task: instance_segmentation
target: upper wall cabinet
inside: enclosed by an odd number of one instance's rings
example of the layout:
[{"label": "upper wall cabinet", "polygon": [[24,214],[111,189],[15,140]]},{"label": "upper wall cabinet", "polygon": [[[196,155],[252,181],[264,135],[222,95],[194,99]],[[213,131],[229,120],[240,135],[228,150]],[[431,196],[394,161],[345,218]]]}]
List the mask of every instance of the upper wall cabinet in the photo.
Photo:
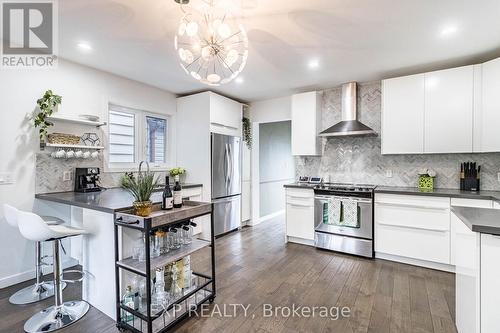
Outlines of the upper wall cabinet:
[{"label": "upper wall cabinet", "polygon": [[291,134],[292,138],[291,142],[292,148],[292,155],[321,155],[321,142],[318,136],[321,121],[320,104],[320,95],[316,92],[308,92],[306,93],[296,94],[292,96],[292,102],[291,115],[292,119]]},{"label": "upper wall cabinet", "polygon": [[214,93],[209,92],[210,100],[210,131],[216,133],[237,136],[241,136],[242,110],[242,104],[230,99]]},{"label": "upper wall cabinet", "polygon": [[480,99],[476,105],[480,105],[476,109],[474,125],[474,151],[479,152],[500,152],[500,137],[499,133],[500,115],[500,58],[482,64],[479,73],[479,78],[476,82],[480,93],[474,96]]},{"label": "upper wall cabinet", "polygon": [[468,66],[391,79],[382,81],[383,92],[382,105],[382,154],[439,153],[500,152],[500,137],[497,133],[500,118],[500,58],[480,65]]},{"label": "upper wall cabinet", "polygon": [[472,135],[473,108],[474,76],[473,65],[451,69],[433,72],[425,74],[425,105],[424,148],[424,152],[429,153],[452,153],[473,152]]},{"label": "upper wall cabinet", "polygon": [[424,74],[418,74],[409,76],[385,80],[382,83],[382,154],[423,153],[424,149],[423,131],[424,127]]}]

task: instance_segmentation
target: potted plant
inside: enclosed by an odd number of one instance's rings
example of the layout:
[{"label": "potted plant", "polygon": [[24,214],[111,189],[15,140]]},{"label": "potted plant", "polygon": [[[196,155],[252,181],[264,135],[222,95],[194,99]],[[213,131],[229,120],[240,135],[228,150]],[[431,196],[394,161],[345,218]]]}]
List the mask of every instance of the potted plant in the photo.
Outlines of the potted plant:
[{"label": "potted plant", "polygon": [[135,210],[135,214],[139,216],[146,217],[150,215],[152,210],[152,202],[150,199],[155,187],[157,187],[158,180],[155,178],[154,173],[149,171],[139,173],[137,178],[130,174],[125,174],[121,180],[121,184],[122,188],[123,188],[131,193],[135,200],[133,204]]},{"label": "potted plant", "polygon": [[242,120],[242,128],[243,140],[246,144],[249,150],[252,146],[252,131],[250,119],[246,117],[243,117]]},{"label": "potted plant", "polygon": [[56,110],[55,110],[58,105],[61,104],[62,97],[53,93],[51,90],[47,90],[41,98],[37,100],[38,111],[39,112],[35,114],[33,119],[35,128],[39,128],[39,134],[41,145],[42,146],[44,145],[46,134],[47,136],[47,129],[54,124],[46,120],[46,118],[51,116]]},{"label": "potted plant", "polygon": [[169,170],[168,170],[170,175],[174,177],[174,182],[176,182],[180,180],[180,175],[184,174],[187,171],[183,168],[179,167],[176,167]]}]

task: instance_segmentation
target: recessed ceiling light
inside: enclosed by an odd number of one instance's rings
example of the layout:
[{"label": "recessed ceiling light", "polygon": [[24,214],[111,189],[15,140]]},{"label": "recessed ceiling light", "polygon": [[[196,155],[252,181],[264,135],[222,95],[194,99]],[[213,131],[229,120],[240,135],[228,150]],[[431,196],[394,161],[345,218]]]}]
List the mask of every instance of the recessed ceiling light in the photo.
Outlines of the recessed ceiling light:
[{"label": "recessed ceiling light", "polygon": [[88,52],[92,50],[92,46],[87,42],[79,42],[77,45],[77,46],[80,50]]},{"label": "recessed ceiling light", "polygon": [[319,66],[319,60],[317,59],[311,59],[308,63],[308,67],[311,69],[317,69]]},{"label": "recessed ceiling light", "polygon": [[244,81],[244,79],[240,76],[241,77],[237,77],[235,80],[236,83],[238,84],[242,84]]},{"label": "recessed ceiling light", "polygon": [[457,33],[458,31],[458,27],[455,25],[448,25],[446,26],[445,26],[441,29],[440,34],[441,37],[448,37],[453,35]]}]

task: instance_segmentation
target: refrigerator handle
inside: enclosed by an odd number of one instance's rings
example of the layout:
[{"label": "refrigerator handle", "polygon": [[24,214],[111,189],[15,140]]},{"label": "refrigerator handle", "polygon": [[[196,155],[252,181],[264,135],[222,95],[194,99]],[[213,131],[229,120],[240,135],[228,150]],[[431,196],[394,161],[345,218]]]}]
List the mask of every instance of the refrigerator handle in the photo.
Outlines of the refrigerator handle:
[{"label": "refrigerator handle", "polygon": [[231,185],[233,176],[233,168],[234,168],[232,155],[231,146],[232,145],[228,145],[228,191],[232,190],[231,189]]},{"label": "refrigerator handle", "polygon": [[225,145],[224,160],[224,173],[225,181],[226,193],[228,193],[229,189],[228,182],[229,184],[229,178],[228,174],[229,168],[229,150],[227,142]]}]

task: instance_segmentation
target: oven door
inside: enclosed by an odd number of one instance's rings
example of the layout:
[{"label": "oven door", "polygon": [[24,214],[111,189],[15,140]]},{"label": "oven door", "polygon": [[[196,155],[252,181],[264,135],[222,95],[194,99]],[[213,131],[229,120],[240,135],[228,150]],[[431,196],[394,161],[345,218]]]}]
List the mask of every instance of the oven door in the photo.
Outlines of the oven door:
[{"label": "oven door", "polygon": [[[342,235],[345,236],[350,236],[367,239],[373,239],[373,220],[372,199],[368,198],[346,197],[335,196],[315,195],[315,206],[314,210],[315,218],[315,231],[319,232]],[[357,204],[359,227],[339,226],[330,224],[328,220],[328,206],[330,198],[335,198],[343,201],[355,201]]]}]

